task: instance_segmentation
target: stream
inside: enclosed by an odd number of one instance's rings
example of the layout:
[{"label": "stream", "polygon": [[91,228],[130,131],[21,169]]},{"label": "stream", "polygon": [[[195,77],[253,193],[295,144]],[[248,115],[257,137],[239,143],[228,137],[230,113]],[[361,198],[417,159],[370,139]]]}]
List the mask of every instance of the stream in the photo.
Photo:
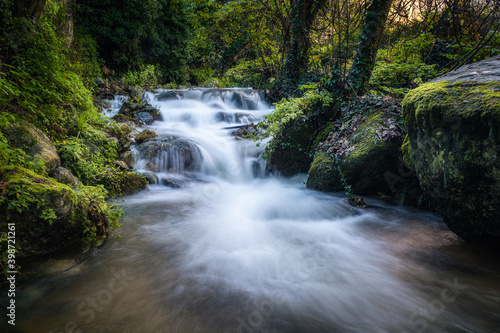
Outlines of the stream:
[{"label": "stream", "polygon": [[[227,333],[272,332],[280,333],[319,332],[500,332],[500,258],[495,250],[467,245],[451,232],[436,214],[415,209],[393,206],[374,199],[364,199],[370,207],[366,209],[351,208],[343,193],[326,194],[305,189],[305,174],[288,179],[265,175],[265,161],[260,158],[265,142],[258,147],[253,140],[235,138],[234,129],[223,128],[260,121],[271,110],[254,91],[233,89],[194,89],[177,91],[177,98],[159,101],[155,94],[148,94],[151,103],[160,108],[163,119],[147,127],[160,135],[156,140],[182,138],[184,143],[178,146],[164,145],[153,159],[143,159],[139,148],[137,168],[143,172],[148,163],[155,165],[158,185],[150,185],[149,190],[115,200],[123,209],[126,217],[123,224],[103,246],[92,251],[83,262],[67,270],[76,263],[70,255],[50,260],[41,267],[46,272],[60,272],[39,282],[30,284],[17,294],[16,332],[180,332]],[[191,148],[190,163],[185,163],[187,146]]]}]

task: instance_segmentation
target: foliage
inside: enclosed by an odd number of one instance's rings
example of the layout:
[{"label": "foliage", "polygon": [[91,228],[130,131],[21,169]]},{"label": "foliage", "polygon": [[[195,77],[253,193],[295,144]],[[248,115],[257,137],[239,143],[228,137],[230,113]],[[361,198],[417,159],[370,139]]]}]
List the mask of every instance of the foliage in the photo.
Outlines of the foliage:
[{"label": "foliage", "polygon": [[283,99],[275,105],[273,112],[266,116],[265,120],[258,126],[267,130],[259,134],[258,138],[261,139],[273,136],[285,124],[297,118],[302,117],[307,118],[317,116],[324,112],[333,104],[335,100],[328,92],[315,89],[311,89],[306,91],[302,97],[294,98],[290,98],[289,100]]},{"label": "foliage", "polygon": [[144,65],[146,64],[140,64],[137,69],[133,69],[129,70],[125,73],[125,83],[130,85],[139,86],[153,85],[158,83],[158,82],[161,77],[161,69],[159,65],[150,64]]},{"label": "foliage", "polygon": [[424,62],[425,52],[429,50],[435,42],[435,37],[431,34],[422,34],[414,39],[399,42],[385,49],[380,49],[378,53],[376,65],[372,74],[370,84],[373,89],[385,92],[391,92],[391,89],[398,89],[403,88],[410,89],[430,80],[439,74],[438,66],[434,64],[427,64]]},{"label": "foliage", "polygon": [[191,29],[189,21],[188,8],[182,0],[171,0],[129,1],[125,3],[117,0],[84,0],[77,5],[75,23],[83,33],[91,36],[98,42],[100,55],[109,67],[121,72],[131,71],[136,72],[140,71],[148,65],[155,65],[160,72],[164,82],[172,81],[183,82],[187,79],[187,63],[190,57],[185,51]]}]

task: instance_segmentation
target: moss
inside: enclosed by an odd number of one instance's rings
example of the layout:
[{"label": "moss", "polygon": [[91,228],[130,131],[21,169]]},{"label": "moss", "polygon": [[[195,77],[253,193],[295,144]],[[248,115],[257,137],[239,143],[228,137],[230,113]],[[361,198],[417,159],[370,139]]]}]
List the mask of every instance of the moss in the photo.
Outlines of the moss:
[{"label": "moss", "polygon": [[403,161],[405,162],[406,166],[411,167],[409,168],[414,168],[414,164],[411,157],[411,147],[408,135],[406,135],[402,145],[401,148],[402,153],[403,157]]},{"label": "moss", "polygon": [[324,142],[333,131],[335,126],[333,122],[329,123],[328,123],[318,134],[313,142],[312,147],[315,149],[318,145],[319,143]]},{"label": "moss", "polygon": [[314,125],[310,122],[301,117],[298,118],[290,121],[281,127],[280,129],[272,139],[266,148],[266,154],[268,157],[268,168],[272,171],[277,171],[283,176],[288,177],[300,173],[306,173],[309,169],[312,159],[310,152],[312,148],[312,141],[316,132]]},{"label": "moss", "polygon": [[142,190],[147,188],[148,183],[146,179],[143,175],[138,174],[138,173],[126,171],[118,175],[117,190],[116,195],[123,195],[135,193]]},{"label": "moss", "polygon": [[350,139],[350,143],[354,148],[348,155],[344,157],[340,164],[345,176],[347,183],[352,185],[353,193],[360,194],[375,194],[379,192],[391,193],[391,189],[384,176],[385,172],[391,172],[398,175],[397,169],[401,152],[398,141],[383,141],[379,135],[385,127],[384,121],[385,117],[383,112],[377,112],[370,115],[367,119],[352,135]]},{"label": "moss", "polygon": [[[48,253],[75,245],[81,242],[80,236],[83,229],[83,224],[74,218],[75,208],[77,204],[77,197],[74,191],[68,186],[57,182],[52,179],[44,177],[24,168],[12,166],[5,166],[0,168],[0,180],[4,190],[1,194],[0,208],[0,216],[2,220],[16,223],[16,232],[23,237],[18,237],[16,245],[19,252],[19,257],[24,257]],[[53,219],[43,218],[44,214],[51,211],[55,214]]]},{"label": "moss", "polygon": [[448,82],[426,84],[410,92],[403,101],[403,114],[411,147],[411,155],[422,188],[434,207],[443,217],[449,227],[465,240],[477,241],[489,235],[500,235],[500,226],[497,222],[497,217],[500,212],[496,207],[500,207],[500,160],[498,156],[498,148],[500,144],[500,83],[459,82],[452,84]]},{"label": "moss", "polygon": [[344,187],[341,176],[338,170],[338,163],[334,159],[325,152],[319,152],[315,157],[308,173],[308,177],[306,185],[309,188],[326,192],[334,192],[343,190]]}]

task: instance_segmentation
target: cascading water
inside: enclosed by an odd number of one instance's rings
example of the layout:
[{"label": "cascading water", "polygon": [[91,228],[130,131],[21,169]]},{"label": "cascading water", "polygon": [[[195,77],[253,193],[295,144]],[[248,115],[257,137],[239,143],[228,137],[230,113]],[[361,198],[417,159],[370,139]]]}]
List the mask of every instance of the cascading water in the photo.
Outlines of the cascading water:
[{"label": "cascading water", "polygon": [[[304,176],[288,180],[264,176],[264,163],[259,157],[263,150],[252,141],[236,138],[229,127],[260,120],[270,109],[248,90],[229,90],[200,89],[149,94],[150,101],[161,109],[163,120],[148,127],[158,133],[158,137],[137,146],[139,171],[153,170],[159,182],[148,190],[126,198],[122,206],[127,216],[118,233],[122,237],[110,240],[79,265],[42,282],[27,287],[18,296],[18,328],[25,332],[284,332],[497,332],[500,325],[500,265],[497,257],[467,246],[451,233],[435,214],[388,206],[378,201],[368,200],[371,209],[350,208],[342,194],[324,194],[304,189]],[[59,258],[43,268],[55,271],[72,264]],[[156,97],[171,99],[159,101]]]}]

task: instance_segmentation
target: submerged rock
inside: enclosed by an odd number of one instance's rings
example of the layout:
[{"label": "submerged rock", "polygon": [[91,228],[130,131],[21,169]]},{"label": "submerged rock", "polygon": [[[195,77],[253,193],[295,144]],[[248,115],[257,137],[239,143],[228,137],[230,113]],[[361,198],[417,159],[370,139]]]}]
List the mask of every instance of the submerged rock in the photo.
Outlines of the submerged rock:
[{"label": "submerged rock", "polygon": [[[478,242],[500,237],[500,159],[500,72],[500,56],[474,65],[469,65],[409,92],[404,100],[404,118],[408,131],[411,148],[411,155],[420,184],[431,204],[441,215],[451,230],[468,242]],[[463,80],[452,84],[446,80]],[[492,68],[497,70],[495,76],[491,75]]]}]

